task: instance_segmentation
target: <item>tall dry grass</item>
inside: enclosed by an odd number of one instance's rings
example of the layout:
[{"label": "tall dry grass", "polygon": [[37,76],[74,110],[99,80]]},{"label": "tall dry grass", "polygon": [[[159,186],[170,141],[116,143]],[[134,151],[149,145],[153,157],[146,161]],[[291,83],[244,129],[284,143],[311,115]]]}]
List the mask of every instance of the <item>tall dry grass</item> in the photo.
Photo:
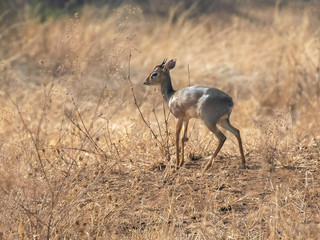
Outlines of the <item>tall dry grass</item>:
[{"label": "tall dry grass", "polygon": [[[66,16],[40,23],[27,9],[9,22],[6,13],[2,13],[0,29],[1,83],[0,182],[1,198],[0,239],[243,239],[302,239],[319,237],[319,133],[320,82],[319,77],[319,22],[311,6],[300,9],[280,9],[278,5],[273,8],[258,9],[242,8],[242,15],[194,15],[197,6],[181,11],[181,5],[170,9],[167,17],[143,12],[139,6],[124,5],[114,10],[107,6],[100,9],[88,6],[73,16]],[[170,167],[174,160],[174,119],[168,113],[157,90],[143,87],[142,83],[146,76],[164,57],[177,58],[177,65],[172,74],[174,88],[181,88],[190,84],[217,87],[229,93],[236,103],[231,119],[242,132],[249,170],[237,170],[239,160],[237,145],[230,135],[212,170],[201,176],[201,167],[216,146],[215,138],[196,120],[190,124],[190,138],[185,151],[191,160],[179,172]],[[133,94],[137,101],[135,106]]]}]

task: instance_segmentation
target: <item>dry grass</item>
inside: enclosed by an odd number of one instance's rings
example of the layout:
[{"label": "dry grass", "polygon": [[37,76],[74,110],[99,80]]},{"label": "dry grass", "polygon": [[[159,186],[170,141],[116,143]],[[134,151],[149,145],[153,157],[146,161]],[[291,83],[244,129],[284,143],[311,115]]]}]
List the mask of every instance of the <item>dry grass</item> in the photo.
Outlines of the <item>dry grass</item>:
[{"label": "dry grass", "polygon": [[[283,8],[241,9],[245,16],[233,14],[189,17],[197,9],[181,10],[181,6],[170,10],[168,19],[156,14],[146,14],[137,6],[125,5],[116,9],[86,7],[78,14],[41,23],[26,10],[10,21],[5,12],[0,19],[0,75],[1,86],[0,149],[0,239],[318,239],[320,230],[320,202],[319,155],[320,134],[319,21],[316,17],[314,6],[308,5],[301,9]],[[177,58],[177,67],[172,71],[173,85],[178,88],[188,85],[188,64],[191,84],[217,87],[229,93],[236,102],[231,120],[242,133],[248,166],[246,170],[239,169],[240,158],[235,139],[230,135],[212,169],[201,175],[201,169],[216,147],[216,140],[198,120],[190,123],[190,138],[185,151],[190,158],[184,167],[177,171],[173,168],[174,158],[174,119],[163,106],[159,92],[143,86],[142,82],[155,65],[160,63],[164,57]],[[129,56],[131,52],[130,77],[138,106],[135,105],[128,76]],[[147,126],[138,111],[138,107],[141,111]]]}]

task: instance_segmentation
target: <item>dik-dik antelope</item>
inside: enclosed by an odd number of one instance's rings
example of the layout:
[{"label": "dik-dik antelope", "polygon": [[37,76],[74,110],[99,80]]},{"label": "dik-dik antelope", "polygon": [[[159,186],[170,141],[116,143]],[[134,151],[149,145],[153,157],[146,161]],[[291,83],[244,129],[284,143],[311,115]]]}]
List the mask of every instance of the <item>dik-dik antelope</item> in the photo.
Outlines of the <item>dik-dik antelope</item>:
[{"label": "dik-dik antelope", "polygon": [[[239,130],[231,125],[229,119],[234,104],[232,98],[222,91],[215,88],[196,86],[187,87],[177,90],[173,90],[170,74],[170,70],[174,68],[177,60],[173,59],[167,62],[166,58],[161,64],[156,66],[146,79],[144,83],[146,85],[160,85],[162,95],[169,108],[170,112],[173,114],[177,121],[176,126],[176,165],[181,167],[184,163],[184,143],[188,140],[187,135],[188,122],[192,118],[200,118],[210,131],[214,133],[219,140],[219,144],[216,150],[204,169],[209,169],[212,165],[214,159],[216,158],[226,139],[226,136],[218,129],[217,125],[229,131],[237,138],[241,157],[241,167],[245,167],[245,159]],[[184,126],[184,132],[181,140],[182,144],[181,153],[181,162],[179,159],[179,144],[180,134],[183,124]]]}]

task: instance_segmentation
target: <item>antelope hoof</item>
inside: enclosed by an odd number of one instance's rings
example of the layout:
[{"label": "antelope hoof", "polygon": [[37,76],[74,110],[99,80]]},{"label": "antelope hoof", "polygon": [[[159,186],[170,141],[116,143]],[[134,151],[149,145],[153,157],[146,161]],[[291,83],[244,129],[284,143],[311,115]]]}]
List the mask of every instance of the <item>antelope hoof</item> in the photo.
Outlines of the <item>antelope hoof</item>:
[{"label": "antelope hoof", "polygon": [[248,168],[245,164],[241,164],[239,167],[239,169],[247,169]]},{"label": "antelope hoof", "polygon": [[182,161],[179,165],[179,167],[182,167],[184,165],[184,161]]},{"label": "antelope hoof", "polygon": [[182,139],[183,142],[187,142],[189,139],[190,138],[184,137]]},{"label": "antelope hoof", "polygon": [[175,165],[174,167],[173,165],[173,170],[174,168],[177,172],[180,168],[180,166],[179,165]]}]

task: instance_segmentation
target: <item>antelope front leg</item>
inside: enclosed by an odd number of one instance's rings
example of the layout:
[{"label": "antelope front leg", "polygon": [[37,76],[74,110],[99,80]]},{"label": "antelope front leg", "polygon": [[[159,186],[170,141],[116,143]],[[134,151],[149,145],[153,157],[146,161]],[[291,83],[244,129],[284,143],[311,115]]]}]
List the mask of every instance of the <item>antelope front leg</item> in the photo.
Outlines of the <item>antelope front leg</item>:
[{"label": "antelope front leg", "polygon": [[178,120],[176,126],[176,165],[178,168],[179,164],[179,146],[180,132],[182,127],[183,121],[179,119]]},{"label": "antelope front leg", "polygon": [[183,142],[185,142],[189,140],[187,136],[187,132],[188,126],[189,121],[185,121],[184,124],[184,130],[183,139],[182,137]]},{"label": "antelope front leg", "polygon": [[184,163],[184,150],[185,142],[188,141],[187,135],[188,121],[185,121],[184,124],[184,131],[183,136],[181,142],[182,142],[182,146],[181,153],[182,151],[181,155],[182,154],[181,158],[182,158],[180,163],[180,167],[182,167]]}]

